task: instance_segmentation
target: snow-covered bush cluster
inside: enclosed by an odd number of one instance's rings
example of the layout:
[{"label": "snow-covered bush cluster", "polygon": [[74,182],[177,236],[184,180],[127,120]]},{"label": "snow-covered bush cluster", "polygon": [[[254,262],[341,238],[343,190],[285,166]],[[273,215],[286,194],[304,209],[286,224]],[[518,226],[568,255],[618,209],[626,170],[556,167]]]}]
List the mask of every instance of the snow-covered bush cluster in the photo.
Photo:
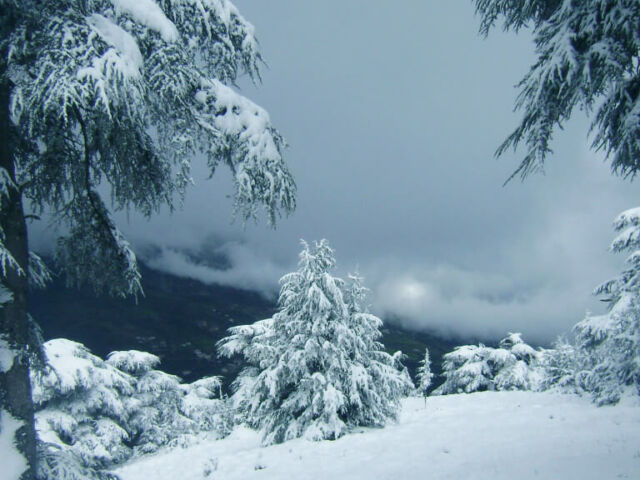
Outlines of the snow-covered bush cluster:
[{"label": "snow-covered bush cluster", "polygon": [[494,390],[534,390],[538,388],[541,378],[540,352],[523,342],[519,333],[510,333],[507,337],[501,340],[498,348],[489,347],[482,344],[461,346],[443,356],[443,375],[446,381],[435,390],[433,394],[470,393],[475,391]]},{"label": "snow-covered bush cluster", "polygon": [[179,378],[155,369],[160,361],[155,355],[138,351],[112,352],[106,361],[94,355],[83,345],[66,339],[54,339],[43,344],[48,364],[44,371],[32,376],[33,397],[36,408],[36,427],[43,446],[45,468],[50,470],[79,468],[100,469],[123,461],[135,455],[152,452],[162,446],[187,442],[191,435],[203,431],[210,431],[222,437],[230,431],[232,418],[220,393],[220,381],[215,377],[205,378],[191,384],[181,384]]},{"label": "snow-covered bush cluster", "polygon": [[232,398],[241,420],[253,427],[261,429],[264,444],[277,443],[302,436],[314,440],[338,438],[355,426],[381,426],[398,415],[400,397],[412,391],[413,386],[406,370],[399,363],[400,355],[390,356],[379,341],[381,320],[368,312],[363,304],[366,291],[358,276],[351,276],[349,283],[328,273],[335,265],[334,252],[324,240],[310,246],[304,242],[297,271],[282,277],[277,313],[271,318],[248,325],[230,328],[230,336],[218,343],[221,354],[228,356],[241,353],[249,364],[234,382],[235,392]]},{"label": "snow-covered bush cluster", "polygon": [[628,252],[628,268],[615,278],[606,282],[597,288],[595,293],[601,296],[608,305],[608,312],[602,315],[587,315],[585,319],[575,325],[570,340],[562,338],[555,343],[554,348],[536,351],[522,342],[519,334],[511,334],[500,342],[500,348],[496,349],[480,345],[467,345],[459,347],[444,356],[443,369],[446,380],[435,392],[442,394],[483,390],[528,389],[547,390],[551,389],[569,392],[590,394],[597,404],[609,404],[618,402],[624,391],[630,389],[640,396],[640,207],[621,212],[614,222],[614,228],[618,233],[611,245],[612,252]]}]

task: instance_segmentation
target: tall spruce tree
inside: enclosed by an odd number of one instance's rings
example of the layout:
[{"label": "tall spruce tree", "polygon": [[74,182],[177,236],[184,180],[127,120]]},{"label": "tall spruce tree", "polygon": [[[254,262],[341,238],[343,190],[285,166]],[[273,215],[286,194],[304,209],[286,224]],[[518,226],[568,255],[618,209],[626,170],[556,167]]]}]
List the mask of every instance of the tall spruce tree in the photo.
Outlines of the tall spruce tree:
[{"label": "tall spruce tree", "polygon": [[[253,28],[228,0],[0,0],[0,263],[3,284],[11,298],[0,311],[0,345],[11,362],[0,369],[0,390],[2,410],[25,423],[18,433],[18,443],[31,468],[22,477],[31,479],[37,459],[27,357],[34,349],[28,321],[28,284],[40,263],[28,250],[25,204],[37,214],[48,209],[65,227],[56,254],[71,284],[91,283],[96,290],[124,296],[142,292],[135,255],[115,224],[110,210],[135,209],[148,216],[167,204],[171,209],[190,183],[190,161],[197,154],[204,158],[212,173],[221,162],[232,170],[235,189],[235,210],[244,220],[255,216],[262,205],[272,225],[280,212],[289,213],[295,206],[295,185],[281,155],[284,141],[271,124],[268,113],[229,87],[240,74],[247,73],[257,81],[260,58]],[[110,202],[103,199],[104,191],[110,192]]]},{"label": "tall spruce tree", "polygon": [[334,253],[324,239],[311,247],[304,242],[297,271],[282,277],[278,311],[272,318],[249,325],[230,328],[230,336],[220,341],[219,350],[222,355],[242,354],[249,364],[236,379],[233,400],[247,423],[253,427],[262,429],[264,444],[277,443],[303,436],[314,440],[338,438],[354,426],[380,426],[397,415],[400,397],[412,386],[409,377],[397,368],[392,357],[383,350],[379,341],[381,320],[367,312],[362,303],[365,290],[356,276],[350,285],[328,273],[335,265]]}]

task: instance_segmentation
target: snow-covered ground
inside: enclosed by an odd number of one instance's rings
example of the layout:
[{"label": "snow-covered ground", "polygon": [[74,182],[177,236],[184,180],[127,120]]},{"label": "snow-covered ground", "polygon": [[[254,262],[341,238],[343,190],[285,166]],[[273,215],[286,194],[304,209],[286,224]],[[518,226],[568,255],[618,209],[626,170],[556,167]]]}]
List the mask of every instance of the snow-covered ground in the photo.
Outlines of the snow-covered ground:
[{"label": "snow-covered ground", "polygon": [[187,448],[178,448],[135,460],[115,471],[125,480],[309,479],[391,479],[395,480],[484,479],[510,479],[595,480],[640,478],[640,403],[637,397],[623,400],[618,406],[597,408],[588,398],[548,393],[510,392],[485,392],[429,398],[426,405],[420,398],[405,399],[399,422],[382,429],[369,429],[348,435],[336,441],[313,442],[300,439],[268,447],[261,447],[258,434],[245,428],[238,428],[228,437],[220,441],[206,440]]}]

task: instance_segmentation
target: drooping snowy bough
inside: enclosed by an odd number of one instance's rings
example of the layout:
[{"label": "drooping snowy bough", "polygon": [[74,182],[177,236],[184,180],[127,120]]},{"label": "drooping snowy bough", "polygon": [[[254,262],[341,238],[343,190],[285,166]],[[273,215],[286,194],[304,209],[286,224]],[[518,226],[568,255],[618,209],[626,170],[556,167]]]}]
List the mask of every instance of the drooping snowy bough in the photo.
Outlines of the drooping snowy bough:
[{"label": "drooping snowy bough", "polygon": [[111,199],[116,209],[133,207],[150,216],[162,203],[173,204],[174,193],[180,197],[191,182],[190,161],[198,153],[204,154],[212,173],[222,161],[233,171],[237,212],[245,219],[255,216],[260,205],[265,207],[270,222],[274,224],[278,211],[288,212],[295,207],[295,185],[281,155],[284,141],[272,125],[268,113],[228,86],[243,71],[258,79],[259,54],[253,28],[229,1],[223,0],[92,0],[85,2],[47,1],[34,12],[24,12],[24,20],[9,38],[11,78],[13,82],[10,116],[29,146],[18,155],[19,183],[27,185],[25,193],[36,208],[53,207],[69,226],[69,233],[60,240],[58,254],[72,279],[89,282],[114,294],[135,293],[140,287],[135,257],[114,223],[97,189],[104,179],[111,185]]},{"label": "drooping snowy bough", "polygon": [[592,0],[570,1],[546,0],[517,1],[505,0],[474,0],[477,12],[481,18],[481,33],[486,34],[501,21],[504,29],[518,30],[526,28],[531,30],[537,58],[519,84],[520,92],[515,107],[523,112],[521,123],[497,150],[498,156],[522,143],[526,144],[526,154],[514,174],[523,176],[543,168],[544,162],[551,152],[551,141],[554,130],[561,128],[577,107],[589,113],[595,110],[591,127],[593,134],[593,148],[602,150],[610,157],[612,172],[627,177],[635,177],[640,169],[640,123],[638,117],[640,107],[638,58],[640,51],[640,3],[634,0]]},{"label": "drooping snowy bough", "polygon": [[381,320],[367,312],[363,305],[365,290],[359,277],[353,275],[350,285],[328,273],[335,264],[334,253],[325,240],[311,246],[304,242],[297,271],[282,277],[277,313],[270,319],[228,329],[231,335],[219,342],[219,353],[228,356],[240,353],[249,364],[234,382],[236,392],[232,399],[242,419],[251,426],[262,430],[264,444],[272,444],[303,436],[314,440],[338,438],[354,426],[381,426],[397,415],[400,398],[414,388],[406,372],[398,368],[393,357],[383,351],[383,346],[379,343]]}]

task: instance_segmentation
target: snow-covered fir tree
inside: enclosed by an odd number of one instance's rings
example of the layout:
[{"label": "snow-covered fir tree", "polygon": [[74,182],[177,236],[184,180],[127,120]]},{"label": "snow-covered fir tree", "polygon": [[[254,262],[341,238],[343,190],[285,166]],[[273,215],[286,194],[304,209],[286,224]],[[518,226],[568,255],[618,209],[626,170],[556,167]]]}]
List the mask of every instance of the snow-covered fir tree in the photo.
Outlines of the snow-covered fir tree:
[{"label": "snow-covered fir tree", "polygon": [[[12,293],[12,301],[0,311],[0,331],[17,355],[22,355],[30,342],[27,299],[28,278],[33,277],[25,221],[25,199],[36,214],[46,210],[64,225],[56,255],[71,284],[89,283],[99,290],[122,296],[141,293],[140,275],[135,256],[113,219],[111,210],[135,209],[148,216],[167,204],[171,210],[191,182],[190,163],[196,154],[204,158],[212,174],[221,163],[231,170],[235,191],[235,210],[242,219],[254,218],[262,207],[272,225],[280,213],[289,213],[295,206],[295,184],[281,156],[284,142],[264,110],[231,88],[239,75],[246,73],[258,81],[260,57],[253,27],[229,0],[2,0],[0,20],[0,260],[3,285]],[[3,408],[27,424],[26,440],[20,442],[30,466],[36,465],[36,453],[27,359],[23,359],[0,375]],[[105,191],[109,192],[110,202],[102,198]],[[33,468],[26,477],[33,478]]]},{"label": "snow-covered fir tree", "polygon": [[435,375],[431,372],[431,361],[429,352],[428,348],[425,348],[425,352],[423,360],[420,363],[418,368],[416,372],[416,388],[419,393],[426,397]]},{"label": "snow-covered fir tree", "polygon": [[608,312],[603,315],[589,315],[574,327],[577,347],[580,351],[581,371],[589,371],[584,376],[584,387],[593,394],[595,400],[601,404],[617,402],[625,388],[631,388],[640,395],[640,208],[634,208],[621,213],[614,222],[614,228],[618,233],[611,246],[612,252],[624,252],[628,254],[627,262],[629,266],[617,277],[598,287],[596,291],[608,304]]},{"label": "snow-covered fir tree", "polygon": [[491,352],[489,358],[489,363],[494,376],[493,381],[496,390],[537,390],[542,380],[542,373],[539,365],[540,353],[522,340],[520,333],[510,333],[499,342],[499,347]]},{"label": "snow-covered fir tree", "polygon": [[467,345],[456,347],[453,352],[448,353],[443,356],[443,375],[446,381],[433,392],[436,394],[467,393],[486,390],[538,390],[543,379],[542,368],[540,364],[540,353],[523,341],[519,333],[509,333],[509,335],[500,341],[498,348],[488,347],[482,344],[476,345]]},{"label": "snow-covered fir tree", "polygon": [[541,169],[546,158],[551,152],[550,142],[555,129],[561,128],[577,106],[592,114],[593,148],[604,150],[611,159],[612,170],[617,174],[634,177],[640,168],[640,123],[638,117],[640,71],[637,66],[640,49],[640,3],[634,0],[592,0],[570,1],[544,0],[519,1],[503,0],[475,0],[477,11],[481,17],[481,32],[487,34],[501,19],[505,29],[519,30],[526,27],[532,30],[537,58],[519,85],[520,93],[515,106],[524,112],[521,123],[497,151],[498,155],[524,142],[528,151],[514,175],[524,176],[533,171]]},{"label": "snow-covered fir tree", "polygon": [[[382,425],[390,418],[395,418],[400,398],[409,394],[414,387],[404,361],[404,356],[400,350],[391,355],[384,351],[384,345],[379,341],[382,336],[380,329],[383,323],[381,319],[369,312],[367,301],[369,289],[364,286],[362,277],[356,273],[348,276],[344,297],[349,317],[348,325],[351,344],[346,344],[347,349],[351,349],[350,358],[356,365],[352,372],[354,384],[351,393],[351,407],[347,415],[351,425]],[[359,365],[364,369],[360,374],[356,375]]]},{"label": "snow-covered fir tree", "polygon": [[241,353],[249,364],[234,382],[236,391],[232,398],[243,420],[253,427],[262,429],[264,444],[278,443],[301,436],[315,440],[338,438],[354,426],[381,426],[398,414],[400,396],[413,386],[407,375],[398,369],[393,357],[384,352],[379,342],[381,321],[366,311],[363,303],[365,291],[358,276],[352,277],[350,285],[329,273],[335,264],[334,254],[327,241],[323,240],[311,246],[304,242],[297,271],[282,277],[277,313],[270,319],[229,329],[230,335],[219,343],[219,353],[228,356]]},{"label": "snow-covered fir tree", "polygon": [[43,372],[33,374],[33,389],[38,435],[42,443],[41,476],[45,479],[58,478],[57,469],[65,469],[69,478],[86,478],[135,455],[152,452],[165,445],[184,444],[197,432],[210,432],[219,437],[230,433],[232,417],[221,397],[220,382],[217,377],[205,378],[191,384],[181,384],[178,378],[155,369],[160,361],[156,355],[138,351],[113,352],[106,361],[92,354],[81,344],[65,339],[54,339],[45,343],[44,348],[48,365]]},{"label": "snow-covered fir tree", "polygon": [[492,377],[491,370],[487,362],[488,353],[490,349],[481,344],[479,345],[465,345],[457,347],[451,352],[443,355],[442,368],[442,374],[445,378],[445,382],[436,389],[433,394],[470,393],[476,391],[480,391],[489,389],[492,383]]}]

